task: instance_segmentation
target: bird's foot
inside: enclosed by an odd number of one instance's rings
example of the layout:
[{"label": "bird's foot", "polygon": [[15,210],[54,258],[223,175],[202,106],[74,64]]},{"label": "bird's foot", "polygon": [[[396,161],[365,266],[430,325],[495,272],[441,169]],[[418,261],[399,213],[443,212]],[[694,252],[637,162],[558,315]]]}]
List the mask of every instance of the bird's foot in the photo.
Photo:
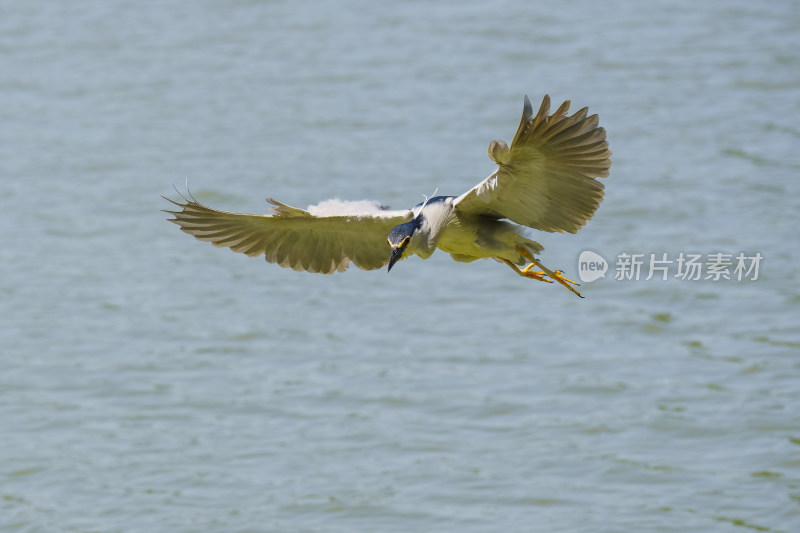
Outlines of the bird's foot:
[{"label": "bird's foot", "polygon": [[558,280],[561,280],[566,282],[570,284],[580,286],[580,283],[578,283],[570,279],[563,276],[563,271],[561,270],[557,270],[553,272],[556,276]]},{"label": "bird's foot", "polygon": [[[581,298],[584,297],[570,285],[579,285],[579,283],[566,278],[561,270],[552,271],[543,265],[538,260],[523,249],[520,253],[525,257],[531,261],[531,264],[522,269],[512,262],[503,258],[498,258],[505,263],[521,276],[528,278],[551,283],[555,281],[559,283]],[[537,271],[531,270],[535,266],[539,268],[543,271]]]},{"label": "bird's foot", "polygon": [[554,281],[548,278],[546,272],[532,271],[531,268],[535,266],[532,262],[531,264],[521,270],[520,273],[523,277],[526,277],[530,279],[534,279],[545,282],[550,283]]},{"label": "bird's foot", "polygon": [[570,286],[570,284],[579,286],[580,284],[564,276],[562,270],[550,271],[544,272],[534,271],[530,270],[535,266],[539,266],[541,268],[547,268],[537,262],[535,263],[531,263],[520,271],[522,276],[550,283],[556,281],[566,287],[572,292],[582,298],[582,295]]},{"label": "bird's foot", "polygon": [[570,279],[563,276],[563,271],[557,270],[550,274],[550,277],[564,286],[579,297],[584,298],[580,293],[570,286],[570,284],[580,286],[580,284]]},{"label": "bird's foot", "polygon": [[[579,286],[580,284],[563,276],[563,271],[559,270],[553,271],[547,268],[526,249],[522,247],[518,247],[517,251],[524,257],[532,262],[526,267],[518,272],[522,275],[528,277],[534,277],[527,274],[535,266],[541,269],[543,272],[550,280],[558,282],[580,298],[584,297],[570,285],[574,285]],[[540,279],[537,275],[536,279]]]}]

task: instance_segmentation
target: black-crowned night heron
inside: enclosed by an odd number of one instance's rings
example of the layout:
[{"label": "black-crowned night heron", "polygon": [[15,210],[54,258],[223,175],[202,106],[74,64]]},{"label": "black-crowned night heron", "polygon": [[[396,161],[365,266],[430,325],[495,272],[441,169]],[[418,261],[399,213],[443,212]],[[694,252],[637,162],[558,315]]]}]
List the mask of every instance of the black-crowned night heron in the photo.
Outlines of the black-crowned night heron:
[{"label": "black-crowned night heron", "polygon": [[397,261],[412,254],[428,259],[437,248],[449,253],[455,261],[469,262],[482,258],[493,258],[506,264],[523,277],[549,282],[556,281],[581,296],[572,286],[577,284],[563,276],[561,270],[551,271],[535,258],[544,247],[524,235],[526,227],[548,232],[576,232],[592,217],[603,197],[605,187],[595,178],[608,176],[611,163],[605,130],[598,126],[598,115],[587,116],[587,107],[568,117],[569,100],[549,116],[550,99],[546,94],[536,116],[526,95],[521,122],[510,147],[503,141],[491,141],[488,150],[489,157],[500,166],[491,175],[460,196],[434,196],[408,210],[390,210],[376,202],[328,200],[303,210],[269,199],[274,215],[259,215],[218,211],[183,196],[184,203],[170,201],[180,207],[182,211],[168,211],[183,231],[201,240],[251,256],[266,255],[266,261],[299,270],[328,274],[346,269],[351,262],[363,269],[392,268]]}]

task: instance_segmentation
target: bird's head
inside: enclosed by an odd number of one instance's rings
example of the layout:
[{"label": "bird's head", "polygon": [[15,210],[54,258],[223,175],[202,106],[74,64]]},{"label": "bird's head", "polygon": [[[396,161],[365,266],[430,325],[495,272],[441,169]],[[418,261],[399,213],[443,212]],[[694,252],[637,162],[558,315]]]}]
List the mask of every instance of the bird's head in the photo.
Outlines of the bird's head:
[{"label": "bird's head", "polygon": [[411,242],[413,236],[419,226],[416,220],[399,225],[392,229],[388,236],[388,241],[391,247],[391,254],[388,266],[388,271],[390,271],[396,262],[403,258],[405,252]]}]

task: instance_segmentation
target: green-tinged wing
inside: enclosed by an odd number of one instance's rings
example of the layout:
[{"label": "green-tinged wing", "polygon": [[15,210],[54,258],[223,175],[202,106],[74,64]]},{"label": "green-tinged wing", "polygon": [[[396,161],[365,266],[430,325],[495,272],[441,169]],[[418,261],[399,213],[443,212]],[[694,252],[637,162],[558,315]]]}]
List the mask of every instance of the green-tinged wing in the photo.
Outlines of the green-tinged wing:
[{"label": "green-tinged wing", "polygon": [[181,211],[166,211],[176,217],[168,220],[179,225],[183,231],[201,240],[251,256],[265,255],[267,261],[297,270],[328,274],[346,269],[350,262],[363,269],[377,269],[387,264],[392,250],[386,238],[393,227],[411,219],[412,211],[390,211],[372,202],[353,202],[329,201],[305,210],[294,208],[271,199],[274,215],[261,215],[218,211],[186,197],[182,203],[165,198],[179,207]]},{"label": "green-tinged wing", "polygon": [[546,94],[537,114],[533,115],[530,102],[526,95],[522,120],[510,147],[503,141],[492,141],[488,149],[490,158],[499,165],[497,171],[454,201],[455,208],[462,213],[509,219],[516,223],[544,231],[575,233],[592,217],[603,198],[604,186],[596,178],[608,176],[611,163],[605,130],[598,126],[598,115],[587,116],[588,108],[584,108],[570,116],[566,116],[571,102],[565,101],[553,114],[549,115],[550,98]]}]

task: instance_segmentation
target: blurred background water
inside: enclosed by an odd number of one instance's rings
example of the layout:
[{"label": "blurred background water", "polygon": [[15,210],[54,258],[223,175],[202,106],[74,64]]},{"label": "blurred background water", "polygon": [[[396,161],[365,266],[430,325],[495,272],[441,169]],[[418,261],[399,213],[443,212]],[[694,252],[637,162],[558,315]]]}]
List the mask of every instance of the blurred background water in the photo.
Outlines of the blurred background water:
[{"label": "blurred background water", "polygon": [[[799,531],[800,525],[800,293],[798,286],[800,190],[800,5],[794,0],[767,2],[463,2],[115,1],[83,0],[71,2],[3,2],[0,8],[0,314],[0,531],[451,532]],[[485,149],[491,139],[513,137],[526,93],[537,104],[544,93],[599,114],[615,155],[604,204],[579,235],[542,235],[544,264],[576,274],[578,253],[590,248],[612,262],[619,253],[762,253],[758,280],[613,280],[613,275],[584,286],[585,301],[556,286],[526,281],[492,260],[460,265],[441,252],[426,262],[411,258],[392,270],[320,276],[294,272],[199,243],[163,220],[173,184],[220,209],[266,213],[268,195],[301,208],[324,198],[375,199],[398,208],[414,205],[427,193],[459,194],[493,171]]]}]

